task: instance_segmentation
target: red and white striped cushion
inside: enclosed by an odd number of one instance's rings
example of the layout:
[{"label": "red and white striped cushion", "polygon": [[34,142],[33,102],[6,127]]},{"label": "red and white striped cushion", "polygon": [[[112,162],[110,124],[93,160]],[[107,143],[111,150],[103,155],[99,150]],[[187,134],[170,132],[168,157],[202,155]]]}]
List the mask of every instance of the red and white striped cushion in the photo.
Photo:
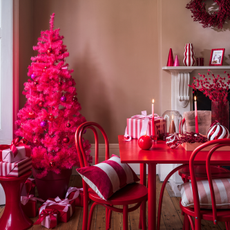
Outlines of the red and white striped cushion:
[{"label": "red and white striped cushion", "polygon": [[128,164],[124,163],[121,163],[120,158],[115,155],[111,155],[113,156],[109,159],[93,166],[90,166],[81,168],[77,168],[76,170],[87,184],[90,186],[99,197],[105,200],[109,200],[107,199],[112,196],[115,192],[124,187],[128,184],[133,183],[137,181],[139,181],[139,179],[135,173]]},{"label": "red and white striped cushion", "polygon": [[[218,209],[229,209],[230,207],[230,178],[227,178],[223,179],[217,179],[213,180],[213,186],[216,199],[216,205]],[[202,180],[204,181],[199,181],[197,182],[198,188],[199,200],[201,208],[211,209],[212,208],[211,201],[211,197],[210,190],[208,182],[208,180]],[[180,185],[178,185],[178,189],[180,190],[181,194],[181,202],[182,206],[187,207],[193,207],[194,203],[192,191],[192,186],[190,182]]]}]

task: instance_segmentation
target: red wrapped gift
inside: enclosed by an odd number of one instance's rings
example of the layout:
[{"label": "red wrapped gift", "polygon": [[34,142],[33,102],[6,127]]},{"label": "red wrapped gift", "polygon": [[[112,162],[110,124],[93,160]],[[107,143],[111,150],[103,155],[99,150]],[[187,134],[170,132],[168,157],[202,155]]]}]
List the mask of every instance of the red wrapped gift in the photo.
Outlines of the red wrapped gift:
[{"label": "red wrapped gift", "polygon": [[31,195],[27,196],[21,196],[21,206],[24,212],[29,218],[33,218],[37,216],[37,201],[39,201],[43,203],[44,201],[44,200],[34,197],[34,195]]},{"label": "red wrapped gift", "polygon": [[79,206],[83,207],[83,188],[71,187],[69,187],[69,189],[67,191],[65,198],[67,198],[71,200],[74,200],[75,202],[75,206]]},{"label": "red wrapped gift", "polygon": [[[125,133],[125,137],[127,138],[127,137],[131,138],[138,139],[143,135],[147,135],[151,136],[153,132],[152,129],[152,115],[147,115],[147,111],[142,111],[140,115],[135,115],[130,118],[127,119],[127,125]],[[156,114],[154,115],[155,131],[159,139],[160,136],[165,134],[166,126],[166,122],[164,118],[160,117]]]},{"label": "red wrapped gift", "polygon": [[56,199],[49,199],[41,206],[39,210],[39,214],[44,210],[48,208],[50,209],[54,209],[58,210],[60,214],[58,218],[59,221],[62,222],[68,222],[68,221],[72,215],[75,210],[75,204],[74,200],[62,199],[61,199],[58,197],[54,198]]},{"label": "red wrapped gift", "polygon": [[30,170],[31,170],[32,166],[32,158],[30,157],[31,158],[26,158],[22,160],[17,162],[11,163],[0,161],[0,176],[13,176],[18,177],[22,175]]},{"label": "red wrapped gift", "polygon": [[51,229],[56,227],[58,222],[59,212],[58,210],[54,209],[44,209],[39,215],[39,216],[38,220],[33,224],[36,225],[41,224],[43,226],[47,228],[51,228]]},{"label": "red wrapped gift", "polygon": [[6,149],[10,148],[10,145],[0,145],[0,161],[2,161],[2,152],[5,148]]},{"label": "red wrapped gift", "polygon": [[27,196],[31,194],[35,196],[35,179],[33,178],[28,178],[24,184],[22,188],[21,196]]}]

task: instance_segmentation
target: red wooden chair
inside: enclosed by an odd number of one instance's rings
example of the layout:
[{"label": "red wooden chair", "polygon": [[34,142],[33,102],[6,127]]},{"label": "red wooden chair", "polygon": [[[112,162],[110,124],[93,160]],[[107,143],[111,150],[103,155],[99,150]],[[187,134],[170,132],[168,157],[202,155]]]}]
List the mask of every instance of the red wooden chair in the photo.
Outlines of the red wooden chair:
[{"label": "red wooden chair", "polygon": [[[210,164],[213,153],[223,154],[230,153],[225,151],[220,151],[216,152],[217,149],[226,146],[230,146],[230,139],[220,139],[207,142],[197,147],[193,152],[190,158],[189,163],[189,167],[191,178],[191,182],[184,183],[180,186],[181,194],[181,198],[180,205],[181,209],[185,216],[184,221],[184,229],[190,229],[190,225],[192,229],[201,230],[201,219],[212,221],[215,225],[219,221],[225,222],[226,229],[230,230],[230,195],[227,190],[230,190],[230,178],[223,177],[220,175],[219,179],[214,179],[211,171],[212,165]],[[209,151],[207,156],[206,161],[202,162],[206,168],[206,180],[198,181],[196,175],[195,170],[195,159],[200,157],[198,156],[203,153],[201,150],[208,146],[212,146],[211,150]],[[177,171],[183,168],[187,167],[187,165],[181,165],[176,168],[169,173],[162,185],[158,209],[157,229],[159,229],[160,223],[160,219],[163,195],[164,189],[167,182],[171,175]],[[192,217],[194,217],[195,222],[194,222]]]},{"label": "red wooden chair", "polygon": [[[102,127],[98,124],[94,122],[85,122],[77,128],[75,135],[75,142],[78,153],[80,164],[80,168],[75,170],[82,176],[83,188],[83,223],[82,230],[89,230],[91,225],[91,221],[94,209],[96,205],[103,205],[106,209],[106,230],[110,229],[111,213],[113,211],[123,213],[123,229],[126,230],[128,229],[128,212],[135,211],[141,204],[141,212],[140,216],[142,229],[146,229],[146,204],[148,193],[146,186],[138,183],[134,183],[128,184],[121,188],[106,199],[105,198],[104,193],[108,188],[110,186],[110,182],[112,183],[120,181],[120,186],[122,180],[124,183],[124,178],[127,177],[126,181],[128,181],[128,177],[133,176],[137,176],[129,174],[123,178],[120,178],[121,176],[116,180],[112,179],[106,184],[106,180],[110,180],[103,175],[112,172],[107,172],[103,165],[110,167],[107,164],[111,165],[112,168],[114,163],[109,156],[109,142],[106,134]],[[95,165],[89,167],[84,149],[84,144],[82,140],[86,130],[90,130],[94,133],[95,147]],[[105,160],[100,164],[98,163],[99,151],[99,140],[98,135],[102,135],[104,137],[105,149]],[[88,199],[92,199],[93,203],[90,210],[89,217],[88,216]],[[134,173],[128,165],[119,163],[119,167],[122,166],[126,171],[130,170]],[[120,158],[116,156],[112,156],[115,160],[119,162]],[[102,174],[101,178],[96,178],[97,174],[96,173]],[[90,178],[89,173],[93,173],[92,174],[94,178]],[[99,183],[103,183],[101,191]],[[114,206],[122,206],[122,208]],[[95,190],[94,185],[97,185]],[[127,205],[133,205],[130,207]],[[103,174],[100,173],[103,171]]]}]

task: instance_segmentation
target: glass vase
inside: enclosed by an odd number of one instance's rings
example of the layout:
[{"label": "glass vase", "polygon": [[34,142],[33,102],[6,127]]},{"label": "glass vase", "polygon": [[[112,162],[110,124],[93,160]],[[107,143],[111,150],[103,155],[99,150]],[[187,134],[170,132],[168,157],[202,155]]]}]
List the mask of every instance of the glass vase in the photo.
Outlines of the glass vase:
[{"label": "glass vase", "polygon": [[211,102],[212,120],[212,124],[215,121],[217,121],[222,125],[229,129],[229,102],[217,101],[213,101]]}]

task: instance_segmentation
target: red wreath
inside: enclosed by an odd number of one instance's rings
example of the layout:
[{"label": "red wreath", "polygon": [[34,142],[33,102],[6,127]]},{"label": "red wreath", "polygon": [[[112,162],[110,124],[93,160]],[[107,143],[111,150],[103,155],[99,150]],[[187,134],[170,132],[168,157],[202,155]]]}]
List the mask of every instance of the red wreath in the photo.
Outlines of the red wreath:
[{"label": "red wreath", "polygon": [[218,4],[219,8],[219,10],[214,12],[210,14],[206,11],[206,4],[204,1],[200,0],[191,0],[186,6],[186,7],[188,10],[189,8],[193,15],[191,16],[195,22],[196,21],[197,21],[202,24],[204,28],[211,27],[218,27],[220,30],[225,22],[225,21],[230,19],[230,1],[228,0],[213,0],[213,2],[215,2]]}]

